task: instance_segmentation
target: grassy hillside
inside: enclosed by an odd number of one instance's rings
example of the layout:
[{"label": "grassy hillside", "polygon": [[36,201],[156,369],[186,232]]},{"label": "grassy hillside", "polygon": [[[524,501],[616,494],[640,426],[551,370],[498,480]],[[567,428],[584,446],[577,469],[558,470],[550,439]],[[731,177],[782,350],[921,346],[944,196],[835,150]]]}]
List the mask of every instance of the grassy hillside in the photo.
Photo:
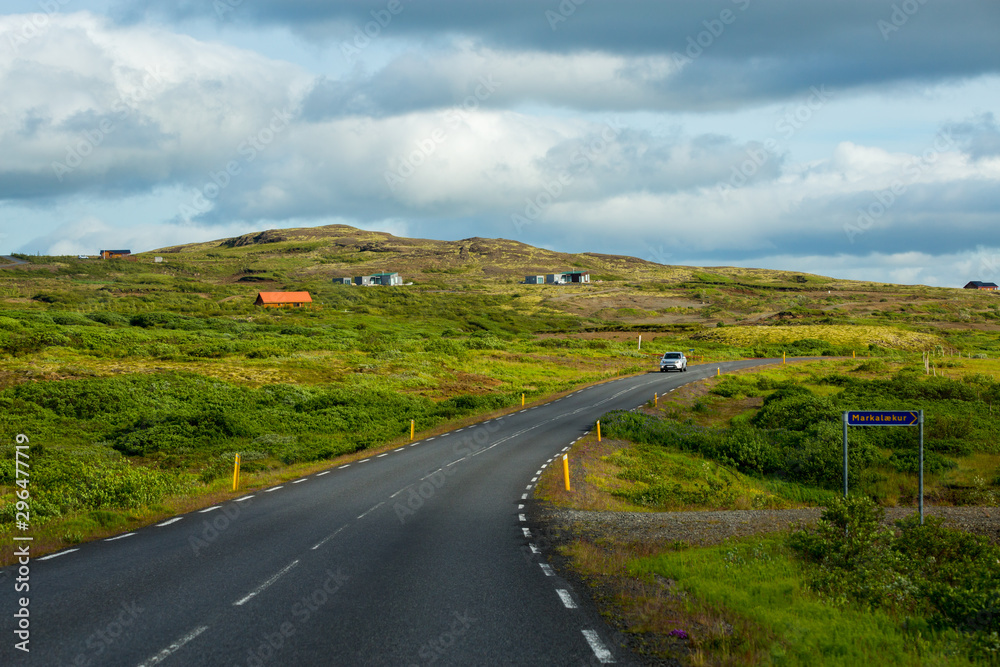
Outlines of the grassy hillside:
[{"label": "grassy hillside", "polygon": [[[918,363],[922,351],[932,352],[935,373],[958,363],[958,355],[996,357],[1000,296],[969,291],[859,283],[778,271],[664,266],[633,258],[588,253],[561,254],[506,240],[477,239],[449,242],[402,238],[340,226],[264,232],[139,254],[135,261],[21,256],[25,263],[0,268],[0,532],[13,526],[14,436],[25,433],[32,443],[34,526],[49,531],[53,545],[81,539],[98,529],[110,531],[177,509],[182,498],[224,493],[234,453],[242,453],[246,481],[252,485],[401,437],[414,419],[418,429],[435,429],[452,420],[510,407],[586,383],[654,368],[656,355],[667,349],[693,349],[696,362],[780,354],[882,356],[896,363]],[[311,291],[315,306],[305,309],[259,309],[252,304],[258,291]],[[567,286],[522,285],[523,275],[571,269],[590,270],[594,284]],[[397,270],[410,285],[392,288],[363,288],[333,284],[333,278]]]}]

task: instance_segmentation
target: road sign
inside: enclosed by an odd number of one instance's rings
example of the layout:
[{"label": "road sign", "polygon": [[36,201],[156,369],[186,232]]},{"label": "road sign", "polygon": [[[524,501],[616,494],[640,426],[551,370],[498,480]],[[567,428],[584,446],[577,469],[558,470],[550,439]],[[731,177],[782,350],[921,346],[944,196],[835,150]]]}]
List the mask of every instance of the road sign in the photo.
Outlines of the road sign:
[{"label": "road sign", "polygon": [[914,426],[919,424],[919,415],[918,411],[848,411],[846,422],[848,426],[883,426],[887,425],[902,426]]}]

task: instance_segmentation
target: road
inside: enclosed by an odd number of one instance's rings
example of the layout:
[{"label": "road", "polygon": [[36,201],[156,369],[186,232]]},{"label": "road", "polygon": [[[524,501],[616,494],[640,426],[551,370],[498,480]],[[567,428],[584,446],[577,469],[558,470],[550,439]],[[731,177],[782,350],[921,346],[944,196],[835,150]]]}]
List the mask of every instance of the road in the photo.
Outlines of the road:
[{"label": "road", "polygon": [[24,260],[19,259],[11,256],[0,256],[0,260],[1,259],[11,263],[9,264],[0,264],[0,268],[11,268],[15,266],[26,264],[29,263]]},{"label": "road", "polygon": [[[112,538],[89,543],[29,561],[29,593],[13,593],[16,569],[0,571],[0,613],[4,619],[0,665],[249,665],[529,665],[634,664],[635,658],[620,646],[585,594],[552,570],[522,512],[541,470],[581,435],[607,410],[632,408],[685,383],[726,371],[775,361],[753,360],[694,366],[686,373],[641,375],[592,386],[552,402],[401,447]],[[12,631],[21,596],[29,597],[30,654],[15,650]]]}]

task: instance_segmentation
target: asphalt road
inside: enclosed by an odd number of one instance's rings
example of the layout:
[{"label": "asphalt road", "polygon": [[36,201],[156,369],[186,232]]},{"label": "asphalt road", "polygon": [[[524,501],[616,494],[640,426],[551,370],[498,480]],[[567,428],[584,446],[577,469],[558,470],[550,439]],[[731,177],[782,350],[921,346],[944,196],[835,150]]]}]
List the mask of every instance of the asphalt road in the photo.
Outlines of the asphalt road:
[{"label": "asphalt road", "polygon": [[[620,646],[585,594],[549,568],[542,544],[525,520],[523,508],[542,469],[581,436],[609,409],[631,409],[682,384],[724,371],[775,361],[750,360],[692,367],[688,373],[648,374],[593,386],[550,403],[402,447],[113,538],[85,544],[28,562],[28,592],[14,592],[18,569],[0,571],[1,665],[162,665],[536,665],[631,664],[636,659]],[[15,649],[20,597],[28,597],[29,654]]]}]

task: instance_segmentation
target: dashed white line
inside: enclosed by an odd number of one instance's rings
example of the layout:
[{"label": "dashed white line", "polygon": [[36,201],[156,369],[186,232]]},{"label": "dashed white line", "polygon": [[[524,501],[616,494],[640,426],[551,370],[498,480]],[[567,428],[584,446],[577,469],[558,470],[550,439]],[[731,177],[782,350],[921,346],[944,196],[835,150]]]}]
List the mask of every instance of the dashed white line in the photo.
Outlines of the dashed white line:
[{"label": "dashed white line", "polygon": [[532,552],[532,553],[537,555],[541,553],[540,549],[534,544],[533,543],[529,543],[529,547]]},{"label": "dashed white line", "polygon": [[529,538],[531,537],[531,533],[529,528],[524,527],[522,529],[524,536],[524,537]]},{"label": "dashed white line", "polygon": [[358,461],[358,463],[362,463],[367,462],[371,460],[370,458],[368,458]]},{"label": "dashed white line", "polygon": [[176,641],[149,658],[138,666],[145,667],[159,664],[168,657],[179,650],[185,645],[207,630],[209,626],[201,626],[182,638]]},{"label": "dashed white line", "polygon": [[531,479],[532,484],[533,483],[537,481],[538,477],[537,475]]},{"label": "dashed white line", "polygon": [[205,513],[220,509],[222,505],[217,505],[205,509],[199,510],[199,513]]},{"label": "dashed white line", "polygon": [[248,601],[271,585],[295,566],[299,563],[298,558],[263,584],[243,598],[235,602],[233,606],[241,606]]},{"label": "dashed white line", "polygon": [[437,436],[433,436],[433,437],[426,438],[428,442],[436,439]]},{"label": "dashed white line", "polygon": [[108,542],[117,540],[129,537],[136,534],[137,533],[131,532],[129,533],[128,533],[109,538],[105,538],[107,539],[103,540]]},{"label": "dashed white line", "polygon": [[315,545],[316,546],[311,547],[311,550],[315,550],[319,548],[328,541],[334,537],[340,532],[346,528],[348,524],[346,524],[340,528],[330,535],[325,538]]},{"label": "dashed white line", "polygon": [[382,501],[357,517],[357,519],[361,519],[376,509],[385,504],[385,501]]},{"label": "dashed white line", "polygon": [[384,453],[376,456],[376,458],[379,458],[384,457],[388,455],[388,453]]},{"label": "dashed white line", "polygon": [[329,470],[318,473],[316,476],[322,476],[330,473],[331,471]]},{"label": "dashed white line", "polygon": [[343,469],[351,466],[349,465],[351,464],[345,464],[343,465],[338,467],[337,469]]},{"label": "dashed white line", "polygon": [[524,507],[524,505],[522,504],[518,504],[518,510],[522,510]]},{"label": "dashed white line", "polygon": [[582,630],[582,633],[593,651],[597,659],[603,664],[609,664],[615,662],[614,658],[610,651],[605,647],[597,632],[593,630]]},{"label": "dashed white line", "polygon": [[250,494],[234,500],[234,502],[242,502],[250,499],[254,497],[254,495]]},{"label": "dashed white line", "polygon": [[47,560],[59,557],[80,550],[77,548],[69,549],[52,554],[36,559],[36,560],[40,561]]},{"label": "dashed white line", "polygon": [[540,566],[546,576],[554,576],[555,574],[552,568],[549,564],[545,563],[540,563]]},{"label": "dashed white line", "polygon": [[528,521],[527,520],[525,515],[523,514],[519,514],[518,517],[519,517],[519,521],[524,522]]},{"label": "dashed white line", "polygon": [[570,594],[567,590],[563,589],[557,589],[556,591],[563,603],[566,608],[571,609],[577,608],[577,604],[573,600]]},{"label": "dashed white line", "polygon": [[302,478],[291,482],[294,484],[302,483],[303,482],[307,481],[308,478]]},{"label": "dashed white line", "polygon": [[[394,450],[392,451],[396,452],[403,451],[405,448],[405,446]],[[420,444],[418,443],[413,443],[416,444]]]},{"label": "dashed white line", "polygon": [[465,430],[465,428],[461,428],[454,431],[456,433],[461,432]]},{"label": "dashed white line", "polygon": [[158,527],[164,527],[182,520],[183,517],[176,517],[171,519],[170,519],[155,525]]},{"label": "dashed white line", "polygon": [[529,494],[522,494],[522,495],[521,499],[523,500],[527,499],[528,495]]},{"label": "dashed white line", "polygon": [[284,488],[283,484],[282,486],[278,486],[267,489],[263,492],[268,493]]},{"label": "dashed white line", "polygon": [[532,485],[530,484],[526,486],[526,490],[531,490],[532,486]]}]

